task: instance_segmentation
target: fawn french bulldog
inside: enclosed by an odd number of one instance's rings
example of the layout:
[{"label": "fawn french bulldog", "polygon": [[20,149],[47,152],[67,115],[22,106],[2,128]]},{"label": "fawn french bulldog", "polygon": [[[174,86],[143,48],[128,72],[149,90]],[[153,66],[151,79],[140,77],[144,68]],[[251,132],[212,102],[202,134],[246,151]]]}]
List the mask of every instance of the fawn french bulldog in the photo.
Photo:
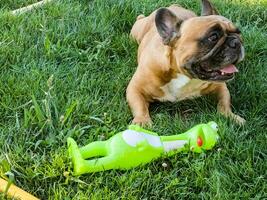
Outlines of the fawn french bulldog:
[{"label": "fawn french bulldog", "polygon": [[234,75],[238,70],[235,65],[244,59],[244,49],[239,29],[228,19],[218,14],[213,5],[207,0],[202,0],[202,11],[201,16],[197,16],[194,12],[175,5],[165,8],[158,9],[146,17],[143,15],[139,15],[131,31],[131,36],[139,43],[138,54],[138,66],[127,88],[127,100],[134,116],[133,123],[143,125],[151,123],[151,119],[149,113],[149,103],[156,101],[169,101],[174,102],[209,94],[215,94],[218,101],[218,111],[224,115],[231,118],[239,124],[243,124],[245,120],[232,112],[229,91],[226,85],[226,81],[233,79]]}]

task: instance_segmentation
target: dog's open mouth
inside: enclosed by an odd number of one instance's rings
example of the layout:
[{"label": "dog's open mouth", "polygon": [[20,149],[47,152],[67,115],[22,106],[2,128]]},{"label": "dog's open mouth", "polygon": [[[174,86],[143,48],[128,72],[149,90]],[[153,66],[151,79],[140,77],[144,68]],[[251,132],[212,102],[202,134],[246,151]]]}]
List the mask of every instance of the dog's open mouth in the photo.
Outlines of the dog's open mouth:
[{"label": "dog's open mouth", "polygon": [[222,81],[224,81],[229,80],[233,78],[235,73],[239,71],[238,70],[234,64],[230,64],[217,69],[208,69],[200,65],[198,67],[194,67],[192,70],[194,74],[198,76],[198,78],[202,79],[203,80]]}]

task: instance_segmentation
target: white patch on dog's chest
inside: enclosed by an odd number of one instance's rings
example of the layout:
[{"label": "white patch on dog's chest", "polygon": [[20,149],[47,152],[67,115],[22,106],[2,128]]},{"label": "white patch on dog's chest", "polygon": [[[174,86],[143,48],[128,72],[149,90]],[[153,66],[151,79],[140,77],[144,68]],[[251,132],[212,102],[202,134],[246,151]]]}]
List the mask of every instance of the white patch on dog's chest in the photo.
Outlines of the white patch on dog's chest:
[{"label": "white patch on dog's chest", "polygon": [[209,85],[209,83],[198,79],[191,79],[188,77],[182,74],[178,74],[176,78],[171,80],[170,82],[163,86],[161,88],[164,93],[164,96],[157,98],[156,99],[160,101],[169,101],[173,102],[196,97],[201,96],[201,90],[205,88]]}]

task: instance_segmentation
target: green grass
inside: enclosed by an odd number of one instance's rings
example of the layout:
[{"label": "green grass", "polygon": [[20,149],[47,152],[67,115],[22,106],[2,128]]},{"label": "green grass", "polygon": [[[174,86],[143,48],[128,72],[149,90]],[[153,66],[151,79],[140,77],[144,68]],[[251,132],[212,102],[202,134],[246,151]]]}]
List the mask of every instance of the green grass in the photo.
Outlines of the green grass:
[{"label": "green grass", "polygon": [[[13,173],[16,185],[43,199],[59,200],[82,199],[234,199],[260,199],[267,198],[266,174],[267,170],[267,152],[266,148],[267,110],[267,0],[240,0],[214,1],[219,11],[231,19],[240,27],[245,41],[246,59],[239,66],[240,71],[235,80],[229,83],[234,111],[247,119],[245,127],[240,127],[217,113],[215,101],[208,97],[176,103],[155,104],[151,109],[151,115],[154,122],[152,129],[166,135],[185,131],[197,123],[214,120],[219,123],[221,140],[213,150],[203,154],[180,154],[170,158],[162,158],[148,165],[127,171],[110,171],[76,177],[71,176],[71,164],[67,154],[66,138],[71,135],[81,146],[101,137],[107,138],[116,132],[126,129],[132,118],[130,111],[125,100],[125,89],[136,68],[136,57],[137,45],[127,37],[137,15],[141,13],[148,14],[155,9],[175,2],[168,0],[135,1],[127,0],[72,0],[56,1],[39,10],[16,17],[8,15],[8,10],[15,9],[34,1],[23,0],[7,1],[0,2],[0,152],[0,176],[7,172]],[[177,0],[176,2],[199,13],[200,8],[198,0]],[[162,167],[163,162],[169,163],[167,168]]]},{"label": "green grass", "polygon": [[10,9],[17,9],[24,6],[30,5],[30,4],[38,2],[38,0],[14,0],[16,1],[12,0],[1,0],[0,4],[0,8],[3,9],[9,10]]}]

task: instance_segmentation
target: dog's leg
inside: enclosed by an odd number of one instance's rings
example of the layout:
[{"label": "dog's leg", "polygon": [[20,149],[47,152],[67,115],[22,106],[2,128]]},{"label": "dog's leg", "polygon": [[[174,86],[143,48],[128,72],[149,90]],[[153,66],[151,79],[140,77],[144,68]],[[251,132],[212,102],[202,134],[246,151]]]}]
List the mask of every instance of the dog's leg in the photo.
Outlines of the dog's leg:
[{"label": "dog's leg", "polygon": [[130,84],[127,89],[127,100],[128,102],[134,117],[133,121],[132,122],[133,124],[137,124],[142,126],[147,125],[151,125],[151,119],[149,113],[149,103],[141,93],[135,88]]},{"label": "dog's leg", "polygon": [[224,116],[232,118],[234,121],[241,125],[242,125],[245,123],[245,119],[244,119],[238,115],[237,115],[232,112],[231,105],[231,100],[230,93],[225,83],[218,85],[214,90],[214,92],[218,99],[218,108],[217,106],[218,111],[224,115]]}]

